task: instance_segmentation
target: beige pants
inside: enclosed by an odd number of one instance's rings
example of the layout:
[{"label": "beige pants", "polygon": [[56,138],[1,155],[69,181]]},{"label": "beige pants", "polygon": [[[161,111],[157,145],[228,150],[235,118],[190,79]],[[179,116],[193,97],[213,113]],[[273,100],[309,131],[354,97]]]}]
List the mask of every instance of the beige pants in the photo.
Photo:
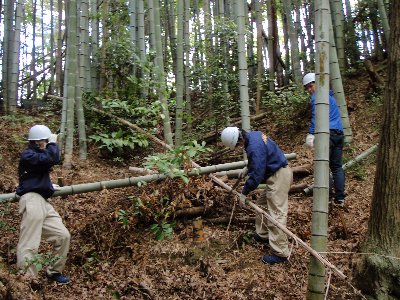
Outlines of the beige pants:
[{"label": "beige pants", "polygon": [[[263,208],[276,220],[286,227],[288,210],[288,193],[293,180],[293,176],[291,168],[288,165],[287,167],[279,169],[276,173],[268,178],[266,182],[266,188],[256,203]],[[256,214],[256,231],[262,238],[269,239],[269,245],[275,254],[282,257],[287,257],[289,254],[288,242],[286,234],[275,226],[260,214]]]},{"label": "beige pants", "polygon": [[23,215],[20,228],[20,236],[17,248],[17,267],[22,270],[34,276],[38,275],[35,263],[29,263],[38,251],[40,243],[42,237],[53,245],[55,250],[53,255],[60,257],[53,265],[48,266],[47,273],[50,275],[54,273],[61,273],[64,269],[69,249],[70,241],[70,234],[64,225],[60,216],[55,210],[52,205],[48,202],[39,194],[32,192],[23,195],[19,201],[19,213]]}]

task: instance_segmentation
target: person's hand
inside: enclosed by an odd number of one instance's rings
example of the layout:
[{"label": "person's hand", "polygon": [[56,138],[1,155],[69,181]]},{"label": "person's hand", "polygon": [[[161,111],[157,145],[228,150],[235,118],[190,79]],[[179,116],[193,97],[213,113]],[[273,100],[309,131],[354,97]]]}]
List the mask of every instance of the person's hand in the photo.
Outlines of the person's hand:
[{"label": "person's hand", "polygon": [[242,194],[240,194],[239,197],[239,206],[243,208],[245,208],[247,206],[246,203],[246,195]]},{"label": "person's hand", "polygon": [[58,135],[56,134],[51,134],[49,138],[48,137],[48,142],[51,143],[57,143],[57,139]]},{"label": "person's hand", "polygon": [[313,134],[308,134],[306,138],[305,145],[310,148],[314,148],[314,138],[315,138]]},{"label": "person's hand", "polygon": [[52,184],[53,187],[55,191],[59,190],[62,188],[57,184]]},{"label": "person's hand", "polygon": [[246,167],[244,167],[239,174],[239,178],[244,178],[247,174],[248,172],[248,168]]}]

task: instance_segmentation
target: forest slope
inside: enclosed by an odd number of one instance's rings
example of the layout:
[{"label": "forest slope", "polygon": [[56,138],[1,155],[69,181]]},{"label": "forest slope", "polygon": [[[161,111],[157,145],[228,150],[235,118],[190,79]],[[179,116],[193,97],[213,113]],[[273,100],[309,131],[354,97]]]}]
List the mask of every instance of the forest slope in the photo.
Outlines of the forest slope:
[{"label": "forest slope", "polygon": [[[9,299],[227,299],[305,299],[307,286],[309,253],[294,243],[289,263],[272,266],[262,264],[260,258],[269,249],[263,249],[249,240],[249,233],[253,231],[252,215],[236,207],[234,213],[235,221],[227,228],[228,223],[217,224],[215,217],[231,216],[233,197],[227,198],[227,193],[214,185],[207,176],[192,178],[188,186],[177,180],[168,180],[162,183],[151,183],[144,187],[130,187],[56,198],[52,201],[72,235],[71,248],[65,272],[73,280],[69,286],[59,286],[41,277],[35,282],[23,282],[16,272],[16,259],[15,250],[18,240],[19,217],[17,213],[17,202],[0,206],[1,222],[0,256],[2,260],[0,271],[0,298]],[[329,237],[327,258],[348,276],[348,280],[340,280],[333,274],[329,284],[329,299],[356,299],[361,298],[351,285],[352,269],[359,256],[358,252],[360,244],[367,228],[375,168],[375,157],[373,155],[346,172],[346,185],[347,201],[345,209],[332,207],[329,214]],[[380,103],[374,98],[369,96],[370,89],[367,77],[363,75],[347,79],[345,88],[354,140],[345,150],[344,159],[349,160],[377,143],[379,134]],[[1,165],[0,192],[5,193],[13,192],[17,183],[17,165],[19,153],[25,146],[22,138],[32,124],[32,119],[36,122],[46,122],[44,115],[36,114],[24,122],[6,118],[0,119],[0,153]],[[177,218],[173,238],[157,241],[150,228],[151,220],[161,206],[159,200],[166,197],[206,207],[203,217],[205,242],[194,241],[192,217]],[[73,169],[66,171],[57,166],[51,175],[54,181],[61,176],[67,185],[123,178],[133,175],[128,170],[129,165],[140,166],[140,162],[117,163],[103,159],[95,148],[91,148],[88,161],[74,160]],[[300,115],[296,127],[275,126],[272,119],[267,118],[256,125],[258,129],[267,131],[286,153],[295,152],[298,159],[290,161],[291,167],[312,164],[313,153],[303,146],[309,120]],[[291,194],[289,200],[288,228],[309,244],[310,237],[312,197],[301,194]],[[154,211],[142,211],[143,216],[134,215],[133,198],[154,204]],[[120,211],[131,212],[127,217],[128,226],[122,227]],[[50,249],[44,242],[40,250],[45,253]],[[312,175],[300,181],[312,183]],[[213,218],[214,222],[206,221]]]}]

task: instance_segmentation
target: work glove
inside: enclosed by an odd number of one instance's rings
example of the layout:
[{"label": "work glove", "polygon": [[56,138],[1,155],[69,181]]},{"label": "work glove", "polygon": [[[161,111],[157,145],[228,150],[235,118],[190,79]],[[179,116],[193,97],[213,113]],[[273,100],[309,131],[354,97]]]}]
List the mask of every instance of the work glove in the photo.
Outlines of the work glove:
[{"label": "work glove", "polygon": [[242,194],[240,194],[239,197],[239,206],[243,208],[246,208],[247,204],[246,206],[247,202],[246,199],[246,195]]},{"label": "work glove", "polygon": [[239,174],[239,178],[244,178],[247,174],[248,172],[248,168],[246,167],[244,167]]},{"label": "work glove", "polygon": [[51,143],[57,143],[57,139],[58,135],[56,134],[51,134],[49,138],[48,137],[48,142]]},{"label": "work glove", "polygon": [[53,187],[55,191],[57,191],[61,189],[61,187],[57,184],[52,184]]},{"label": "work glove", "polygon": [[310,149],[314,148],[314,138],[315,138],[313,134],[308,134],[306,138],[305,145],[310,148],[312,148]]}]

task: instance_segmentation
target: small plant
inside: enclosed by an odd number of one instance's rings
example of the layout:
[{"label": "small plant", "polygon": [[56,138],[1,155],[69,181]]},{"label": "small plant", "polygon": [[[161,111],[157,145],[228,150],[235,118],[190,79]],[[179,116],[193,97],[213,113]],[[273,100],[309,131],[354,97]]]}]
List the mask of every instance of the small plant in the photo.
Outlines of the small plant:
[{"label": "small plant", "polygon": [[62,258],[62,257],[55,255],[51,253],[47,253],[45,254],[35,254],[32,258],[28,259],[26,259],[25,263],[26,267],[33,266],[35,267],[36,272],[40,272],[43,268],[43,267],[55,264],[56,262]]},{"label": "small plant", "polygon": [[117,217],[118,223],[122,224],[122,228],[127,229],[129,228],[129,221],[127,217],[127,211],[121,209],[116,213]]},{"label": "small plant", "polygon": [[155,235],[156,239],[160,241],[172,237],[173,231],[173,227],[175,226],[176,222],[169,223],[165,221],[161,221],[161,222],[153,224],[150,228],[150,229]]},{"label": "small plant", "polygon": [[146,157],[147,162],[144,164],[145,168],[152,169],[157,169],[161,173],[167,175],[172,178],[177,177],[181,179],[187,184],[190,181],[184,170],[186,166],[189,166],[191,160],[200,154],[209,151],[205,146],[205,142],[202,142],[202,144],[197,143],[197,141],[193,141],[190,145],[185,145],[175,149],[171,149],[164,153],[153,156]]},{"label": "small plant", "polygon": [[10,225],[8,222],[1,220],[0,221],[0,229],[13,232],[17,230],[16,229],[15,227]]}]

